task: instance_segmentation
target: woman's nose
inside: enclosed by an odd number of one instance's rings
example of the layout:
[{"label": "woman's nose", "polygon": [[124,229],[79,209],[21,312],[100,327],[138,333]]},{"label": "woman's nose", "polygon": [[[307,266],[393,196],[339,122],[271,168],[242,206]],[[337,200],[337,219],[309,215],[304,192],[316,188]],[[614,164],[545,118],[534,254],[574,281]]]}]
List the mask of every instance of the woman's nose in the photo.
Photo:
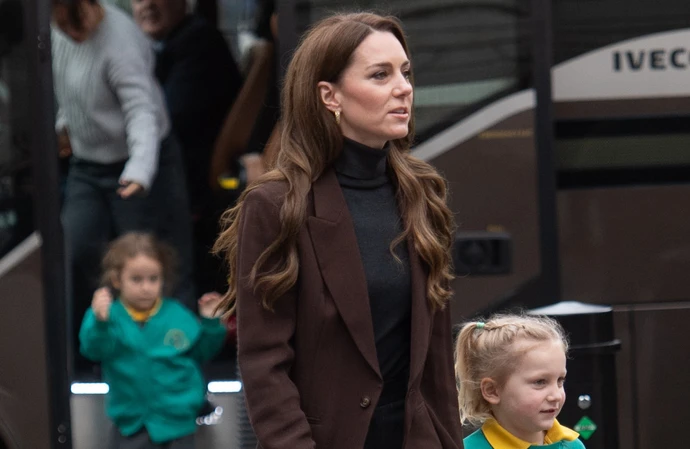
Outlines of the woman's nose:
[{"label": "woman's nose", "polygon": [[413,89],[410,80],[404,75],[401,73],[397,79],[396,78],[397,84],[394,92],[396,96],[406,96],[411,94]]}]

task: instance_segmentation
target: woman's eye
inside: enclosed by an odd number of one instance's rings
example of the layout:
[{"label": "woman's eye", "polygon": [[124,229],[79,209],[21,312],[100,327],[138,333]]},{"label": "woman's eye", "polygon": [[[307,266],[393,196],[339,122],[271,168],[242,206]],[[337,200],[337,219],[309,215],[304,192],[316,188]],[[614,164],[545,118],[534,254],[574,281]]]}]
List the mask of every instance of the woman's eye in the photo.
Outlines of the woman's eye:
[{"label": "woman's eye", "polygon": [[405,71],[403,71],[403,74],[406,79],[410,79],[411,77],[411,71],[409,70]]},{"label": "woman's eye", "polygon": [[373,75],[373,78],[380,80],[385,78],[387,75],[387,73],[382,71],[381,72],[377,72],[377,73]]}]

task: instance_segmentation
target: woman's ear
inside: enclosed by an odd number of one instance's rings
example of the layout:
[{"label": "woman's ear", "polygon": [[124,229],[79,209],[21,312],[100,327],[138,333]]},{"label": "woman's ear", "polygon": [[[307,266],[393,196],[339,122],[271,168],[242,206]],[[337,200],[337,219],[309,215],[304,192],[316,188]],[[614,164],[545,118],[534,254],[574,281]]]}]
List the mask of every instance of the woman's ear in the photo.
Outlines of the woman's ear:
[{"label": "woman's ear", "polygon": [[490,378],[483,378],[480,384],[480,389],[483,397],[488,403],[492,405],[496,405],[500,403],[500,392],[499,387],[497,383],[494,379]]},{"label": "woman's ear", "polygon": [[319,91],[319,95],[321,100],[324,104],[331,112],[340,111],[341,109],[340,100],[340,96],[337,87],[331,82],[322,81],[317,84]]}]

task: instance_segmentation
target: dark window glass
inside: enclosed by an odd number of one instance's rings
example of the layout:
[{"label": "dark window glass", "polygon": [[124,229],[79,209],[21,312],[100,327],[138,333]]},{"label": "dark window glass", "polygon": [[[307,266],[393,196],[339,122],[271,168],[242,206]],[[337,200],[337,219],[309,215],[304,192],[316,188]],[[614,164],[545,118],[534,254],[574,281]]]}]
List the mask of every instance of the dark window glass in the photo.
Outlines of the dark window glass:
[{"label": "dark window glass", "polygon": [[555,0],[552,4],[554,39],[554,63],[559,63],[598,48],[632,38],[664,31],[690,27],[690,3],[686,0],[665,0],[661,3],[655,0],[636,0],[632,3],[628,0]]},{"label": "dark window glass", "polygon": [[683,182],[690,182],[690,133],[688,133],[690,117],[668,117],[650,118],[646,117],[637,119],[601,120],[583,120],[556,123],[556,132],[555,151],[560,187],[590,187],[608,185],[653,184]]},{"label": "dark window glass", "polygon": [[30,135],[33,130],[30,112],[30,104],[27,100],[31,91],[27,50],[24,35],[22,11],[23,6],[21,0],[0,0],[0,257],[4,255],[34,231],[32,196]]}]

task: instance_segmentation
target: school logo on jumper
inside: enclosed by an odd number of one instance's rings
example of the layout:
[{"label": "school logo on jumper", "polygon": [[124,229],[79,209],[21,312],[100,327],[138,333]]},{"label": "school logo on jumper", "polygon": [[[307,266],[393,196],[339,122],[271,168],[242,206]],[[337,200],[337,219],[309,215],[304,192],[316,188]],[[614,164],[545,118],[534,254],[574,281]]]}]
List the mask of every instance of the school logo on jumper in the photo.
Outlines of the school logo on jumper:
[{"label": "school logo on jumper", "polygon": [[190,346],[190,342],[184,332],[178,329],[172,329],[168,331],[164,338],[164,344],[167,346],[171,346],[179,350],[185,350]]}]

